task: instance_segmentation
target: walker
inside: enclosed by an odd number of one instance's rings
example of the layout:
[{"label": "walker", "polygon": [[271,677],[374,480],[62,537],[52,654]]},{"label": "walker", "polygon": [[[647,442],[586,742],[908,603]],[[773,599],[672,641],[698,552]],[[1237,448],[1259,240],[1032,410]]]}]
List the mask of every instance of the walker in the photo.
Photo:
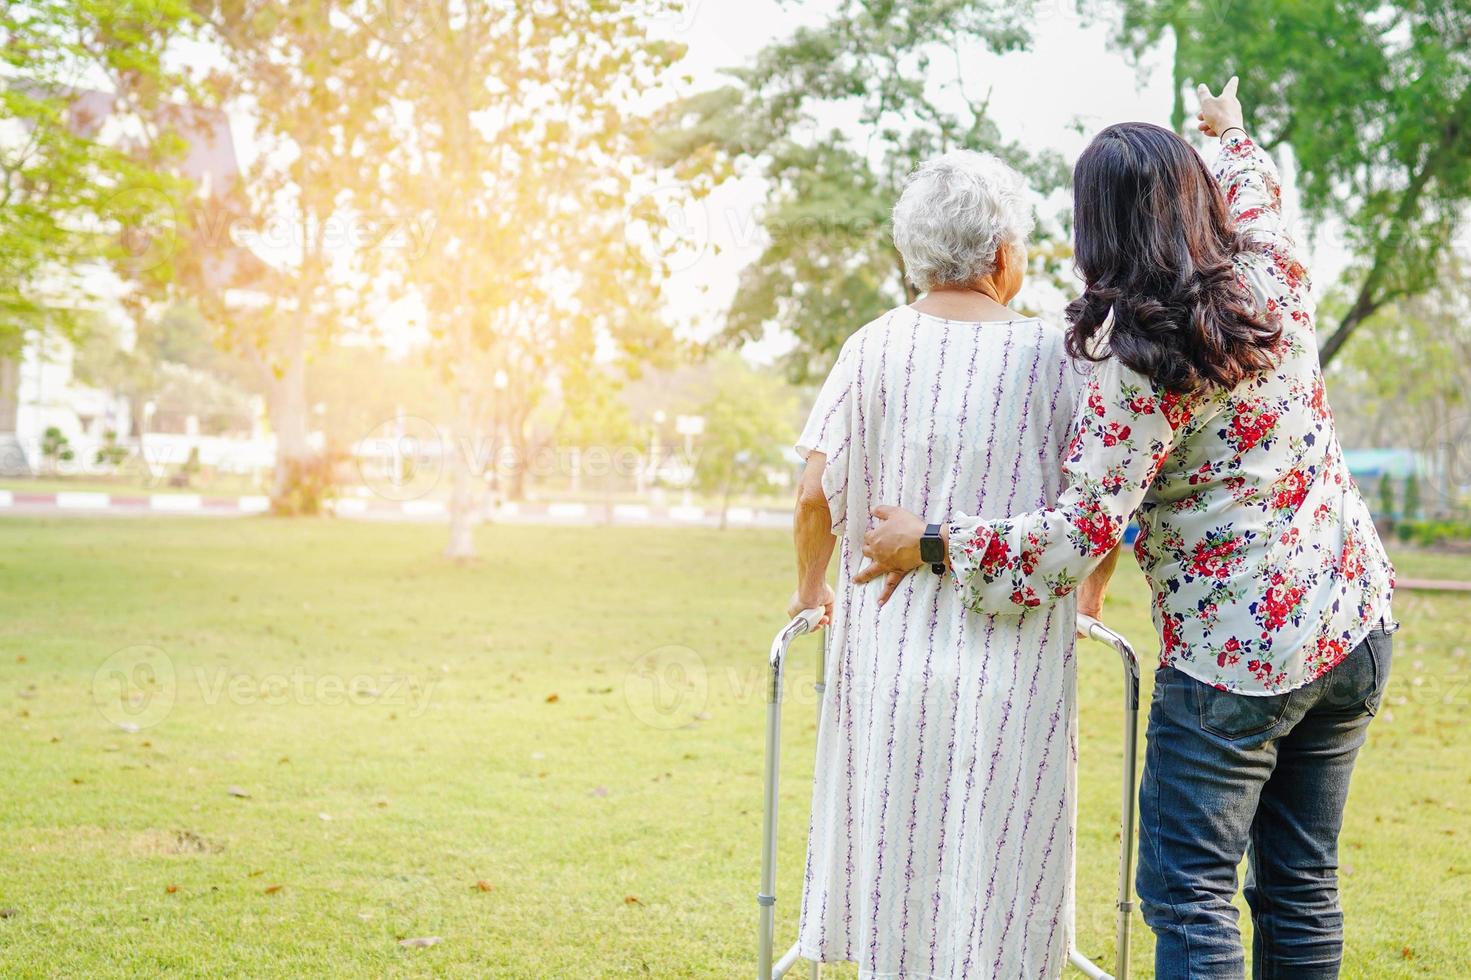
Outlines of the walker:
[{"label": "walker", "polygon": [[[757,900],[759,911],[758,980],[773,980],[786,976],[800,958],[796,943],[773,963],[773,939],[775,895],[776,814],[779,777],[783,670],[788,648],[794,639],[815,629],[823,614],[821,609],[807,609],[798,614],[774,638],[769,653],[769,678],[766,690],[767,709],[761,879]],[[1082,636],[1113,648],[1120,656],[1124,670],[1123,697],[1124,709],[1123,764],[1120,822],[1120,847],[1116,904],[1116,950],[1113,974],[1106,972],[1074,948],[1069,951],[1069,962],[1091,980],[1127,980],[1130,922],[1133,907],[1131,886],[1135,812],[1137,721],[1139,706],[1139,664],[1135,651],[1125,638],[1091,617],[1079,615],[1077,629]],[[818,693],[818,716],[820,721],[825,680],[825,643],[817,653],[815,689]],[[811,980],[821,978],[821,963],[809,963]]]}]

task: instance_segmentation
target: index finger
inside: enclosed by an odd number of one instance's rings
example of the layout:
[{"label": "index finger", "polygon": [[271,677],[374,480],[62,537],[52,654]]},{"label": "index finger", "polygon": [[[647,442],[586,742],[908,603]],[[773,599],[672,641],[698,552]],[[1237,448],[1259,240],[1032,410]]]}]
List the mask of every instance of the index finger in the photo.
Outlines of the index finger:
[{"label": "index finger", "polygon": [[1239,80],[1238,76],[1233,75],[1222,90],[1222,98],[1234,97],[1237,91]]}]

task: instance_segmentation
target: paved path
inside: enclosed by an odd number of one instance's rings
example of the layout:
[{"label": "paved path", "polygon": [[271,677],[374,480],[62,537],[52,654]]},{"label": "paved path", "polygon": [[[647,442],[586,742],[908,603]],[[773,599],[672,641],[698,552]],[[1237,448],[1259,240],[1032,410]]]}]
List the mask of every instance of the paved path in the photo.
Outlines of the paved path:
[{"label": "paved path", "polygon": [[1419,591],[1437,591],[1471,593],[1471,582],[1433,579],[1411,579],[1396,578],[1396,591],[1402,590]]},{"label": "paved path", "polygon": [[[181,493],[137,494],[116,494],[93,492],[30,493],[0,490],[0,514],[35,516],[199,516],[236,517],[264,513],[269,509],[269,500],[264,495],[223,498]],[[495,522],[533,524],[684,526],[718,526],[719,511],[697,507],[618,503],[605,505],[576,502],[505,502],[487,516]],[[331,510],[343,518],[398,522],[443,522],[448,520],[447,502],[434,498],[396,501],[377,498],[345,497],[332,502]],[[726,517],[730,526],[790,529],[791,512],[731,506]]]},{"label": "paved path", "polygon": [[[43,516],[202,516],[237,517],[263,513],[270,507],[266,496],[218,497],[179,493],[157,494],[113,494],[98,492],[29,493],[0,490],[0,515]],[[497,523],[536,524],[718,527],[719,515],[716,510],[697,507],[621,503],[543,502],[504,502],[488,518]],[[448,521],[447,503],[436,498],[395,501],[378,498],[346,497],[334,501],[332,508],[340,518],[375,521],[435,523]],[[731,506],[727,516],[729,526],[791,529],[791,512]],[[1397,590],[1471,593],[1471,581],[1408,578],[1396,580]]]}]

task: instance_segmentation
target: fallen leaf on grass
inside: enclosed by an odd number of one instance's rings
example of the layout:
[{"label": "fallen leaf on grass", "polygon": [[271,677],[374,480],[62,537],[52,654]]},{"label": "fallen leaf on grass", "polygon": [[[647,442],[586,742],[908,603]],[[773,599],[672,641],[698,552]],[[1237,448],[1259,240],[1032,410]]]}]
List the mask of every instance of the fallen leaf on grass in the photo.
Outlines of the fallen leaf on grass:
[{"label": "fallen leaf on grass", "polygon": [[545,702],[549,704],[556,703],[560,700],[559,695],[554,693],[547,696]]},{"label": "fallen leaf on grass", "polygon": [[250,794],[240,787],[236,786],[231,786],[226,789],[227,794],[233,797],[244,799],[250,798]]},{"label": "fallen leaf on grass", "polygon": [[272,884],[267,886],[263,889],[263,893],[269,895],[279,893],[284,888],[284,884]]},{"label": "fallen leaf on grass", "polygon": [[171,894],[176,894],[179,890],[179,886],[176,884],[169,884],[166,888],[166,893]]},{"label": "fallen leaf on grass", "polygon": [[475,887],[482,892],[491,892],[495,887],[489,882],[484,879],[477,881]]},{"label": "fallen leaf on grass", "polygon": [[4,908],[0,910],[0,919],[6,919],[11,918],[19,914],[18,910],[13,908]]},{"label": "fallen leaf on grass", "polygon": [[1408,946],[1404,946],[1401,951],[1401,956],[1403,959],[1410,960],[1414,958],[1414,951]]},{"label": "fallen leaf on grass", "polygon": [[628,895],[623,898],[626,905],[642,905],[641,901],[636,896]]},{"label": "fallen leaf on grass", "polygon": [[399,945],[404,948],[423,948],[437,945],[443,941],[442,937],[435,936],[427,937],[409,938],[399,941]]}]

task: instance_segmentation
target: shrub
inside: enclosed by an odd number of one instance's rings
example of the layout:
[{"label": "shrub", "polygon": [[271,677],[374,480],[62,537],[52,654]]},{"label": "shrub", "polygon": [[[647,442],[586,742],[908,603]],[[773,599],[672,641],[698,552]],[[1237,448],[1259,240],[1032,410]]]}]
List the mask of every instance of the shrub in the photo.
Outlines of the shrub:
[{"label": "shrub", "polygon": [[1471,542],[1471,520],[1420,520],[1402,519],[1395,524],[1396,535],[1402,542],[1427,547],[1463,542]]}]

